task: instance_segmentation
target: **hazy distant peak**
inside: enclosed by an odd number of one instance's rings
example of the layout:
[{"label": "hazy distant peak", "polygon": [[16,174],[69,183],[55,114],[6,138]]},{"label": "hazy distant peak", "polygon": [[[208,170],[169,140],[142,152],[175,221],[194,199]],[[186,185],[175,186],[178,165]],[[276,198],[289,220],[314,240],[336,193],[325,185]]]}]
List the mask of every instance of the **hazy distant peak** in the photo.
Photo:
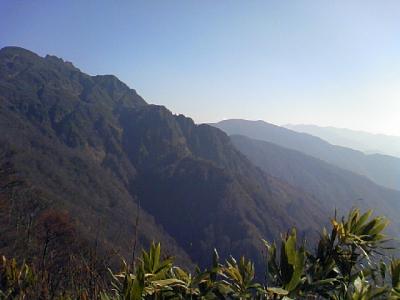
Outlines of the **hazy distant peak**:
[{"label": "hazy distant peak", "polygon": [[242,119],[236,118],[238,119],[226,119],[219,122],[214,123],[217,124],[233,124],[233,123],[237,124],[241,124],[245,125],[246,124],[253,125],[255,124],[261,126],[265,125],[266,126],[280,127],[280,126],[270,123],[267,122],[263,120],[254,120]]},{"label": "hazy distant peak", "polygon": [[380,136],[394,138],[400,138],[400,136],[387,134],[383,133],[374,133],[364,130],[351,129],[343,127],[327,126],[318,125],[312,124],[294,124],[290,123],[288,124],[282,125],[283,127],[290,128],[314,128],[330,130],[339,132],[342,131],[350,132],[358,134],[373,136]]},{"label": "hazy distant peak", "polygon": [[367,155],[359,150],[353,150],[360,148],[336,143],[322,135],[319,135],[313,132],[298,129],[294,130],[263,122],[240,120],[225,120],[213,125],[223,130],[230,135],[235,134],[239,134],[247,136],[254,139],[270,142],[281,146],[287,148],[299,151],[351,171],[368,177],[379,184],[392,188],[400,190],[399,180],[400,176],[400,159],[394,156],[376,155]]},{"label": "hazy distant peak", "polygon": [[311,124],[287,124],[285,127],[295,131],[310,134],[321,138],[333,144],[348,147],[362,151],[369,154],[374,153],[384,154],[393,156],[400,157],[400,137],[381,134],[375,134],[363,131],[353,130],[344,128],[340,128],[328,126],[325,127]]}]

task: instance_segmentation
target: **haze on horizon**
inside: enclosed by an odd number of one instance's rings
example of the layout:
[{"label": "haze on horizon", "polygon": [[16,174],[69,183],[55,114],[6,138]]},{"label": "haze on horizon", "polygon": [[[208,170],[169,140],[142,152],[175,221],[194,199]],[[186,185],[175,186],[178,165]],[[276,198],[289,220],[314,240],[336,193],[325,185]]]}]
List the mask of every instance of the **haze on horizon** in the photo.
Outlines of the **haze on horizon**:
[{"label": "haze on horizon", "polygon": [[277,124],[317,124],[400,136],[400,12],[400,1],[299,1],[295,2],[267,1],[125,1],[114,2],[108,1],[85,2],[77,1],[25,1],[5,0],[0,2],[0,46],[20,46],[41,54],[53,54],[72,62],[83,71],[92,74],[114,74],[140,93],[148,102],[164,105],[176,113],[183,113],[198,122],[213,122],[229,118],[258,119]]}]

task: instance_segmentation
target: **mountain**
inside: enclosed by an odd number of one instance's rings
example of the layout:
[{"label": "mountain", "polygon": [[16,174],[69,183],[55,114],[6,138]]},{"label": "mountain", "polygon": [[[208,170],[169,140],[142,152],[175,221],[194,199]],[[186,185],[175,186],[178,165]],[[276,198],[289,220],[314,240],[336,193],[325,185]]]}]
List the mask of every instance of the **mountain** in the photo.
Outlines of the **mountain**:
[{"label": "mountain", "polygon": [[148,104],[134,91],[112,75],[88,76],[68,62],[54,56],[41,57],[25,49],[14,47],[0,49],[0,205],[4,208],[0,214],[0,253],[29,258],[40,253],[42,248],[40,230],[54,228],[48,224],[56,223],[59,231],[74,227],[75,238],[107,253],[117,253],[129,259],[133,250],[147,245],[153,240],[159,241],[186,265],[208,263],[214,246],[218,249],[222,257],[245,254],[254,259],[258,267],[263,263],[261,238],[273,239],[293,225],[312,239],[328,213],[322,202],[299,189],[260,170],[233,146],[230,139],[223,131],[208,125],[197,125],[188,117],[173,114],[164,107]]},{"label": "mountain", "polygon": [[254,121],[233,119],[222,121],[212,125],[223,130],[230,135],[235,134],[248,136],[248,137],[273,143],[283,147],[299,151],[345,169],[367,177],[380,185],[390,188],[400,190],[400,158],[377,154],[367,155],[359,151],[344,147],[333,145],[317,137],[305,133],[301,133],[294,131],[262,121]]},{"label": "mountain", "polygon": [[283,127],[299,132],[307,133],[318,137],[327,141],[332,144],[352,148],[368,153],[378,153],[393,156],[400,157],[400,137],[380,134],[373,134],[361,131],[357,131],[348,129],[331,127],[324,127],[313,125],[296,125],[288,124]]},{"label": "mountain", "polygon": [[363,176],[357,174],[335,166],[318,159],[295,150],[282,147],[272,143],[253,139],[239,135],[232,135],[231,139],[236,148],[246,155],[247,158],[267,173],[287,182],[294,186],[303,190],[319,199],[323,200],[325,204],[332,212],[336,209],[340,212],[346,211],[353,207],[365,207],[374,208],[375,212],[389,217],[392,221],[392,229],[394,233],[400,229],[400,222],[397,217],[400,210],[400,192],[382,187],[376,184]]}]

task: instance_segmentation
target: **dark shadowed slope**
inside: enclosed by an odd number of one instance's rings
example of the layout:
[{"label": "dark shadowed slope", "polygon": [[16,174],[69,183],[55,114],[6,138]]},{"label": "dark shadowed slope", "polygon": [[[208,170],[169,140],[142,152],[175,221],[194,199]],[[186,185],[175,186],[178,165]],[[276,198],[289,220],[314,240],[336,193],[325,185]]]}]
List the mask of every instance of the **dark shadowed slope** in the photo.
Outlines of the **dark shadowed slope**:
[{"label": "dark shadowed slope", "polygon": [[[139,245],[146,245],[152,240],[158,240],[167,245],[168,251],[185,260],[204,264],[208,262],[213,248],[217,246],[222,256],[247,254],[261,264],[261,238],[274,238],[294,224],[312,237],[327,213],[316,199],[284,182],[267,175],[247,160],[232,144],[228,136],[218,129],[207,125],[195,125],[191,119],[174,115],[164,107],[146,104],[144,100],[114,76],[90,76],[81,72],[71,64],[52,56],[42,57],[21,48],[10,47],[0,50],[0,136],[2,173],[5,180],[1,191],[13,221],[19,222],[21,216],[34,224],[46,208],[67,210],[77,223],[81,237],[90,241],[99,235],[102,248],[113,248],[127,256],[132,244],[136,217],[140,210]],[[3,240],[1,251],[15,251],[16,244],[12,243],[13,223],[3,215],[2,221],[7,224],[8,240]],[[15,196],[23,189],[9,183],[10,172],[27,186],[24,197]],[[31,209],[28,198],[35,198],[38,204]]]},{"label": "dark shadowed slope", "polygon": [[244,135],[252,138],[269,142],[291,149],[299,151],[356,173],[366,176],[380,185],[394,189],[400,190],[400,159],[398,158],[377,154],[371,155],[366,155],[362,152],[339,146],[335,146],[317,137],[304,133],[300,133],[278,126],[261,121],[235,120],[225,120],[213,125],[223,130],[229,134],[235,134]]},{"label": "dark shadowed slope", "polygon": [[400,228],[400,224],[398,217],[400,210],[400,192],[381,187],[363,176],[340,168],[300,152],[286,148],[268,142],[252,139],[244,136],[236,135],[231,136],[233,144],[255,164],[261,168],[267,173],[286,181],[295,186],[304,190],[324,202],[327,207],[333,212],[335,208],[342,212],[354,206],[368,208],[374,208],[378,214],[383,214],[389,217],[392,221],[392,230],[397,233]]}]

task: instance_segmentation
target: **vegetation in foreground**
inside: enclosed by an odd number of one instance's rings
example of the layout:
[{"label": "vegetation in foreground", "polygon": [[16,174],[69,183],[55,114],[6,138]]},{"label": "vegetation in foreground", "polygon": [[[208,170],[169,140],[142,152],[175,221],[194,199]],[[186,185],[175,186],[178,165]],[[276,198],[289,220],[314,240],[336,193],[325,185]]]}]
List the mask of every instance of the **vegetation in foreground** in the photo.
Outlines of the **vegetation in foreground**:
[{"label": "vegetation in foreground", "polygon": [[251,261],[243,257],[238,260],[232,257],[223,262],[219,258],[217,251],[214,252],[213,263],[209,268],[202,270],[198,268],[192,273],[174,265],[173,258],[162,256],[160,244],[152,244],[148,251],[143,251],[141,257],[130,264],[124,263],[121,271],[115,274],[110,270],[108,279],[93,277],[89,286],[75,281],[70,284],[73,288],[55,293],[50,290],[49,276],[45,270],[24,263],[18,264],[15,259],[2,258],[0,265],[0,299],[99,299],[103,300],[142,299],[358,299],[362,300],[373,299],[400,299],[400,260],[386,257],[388,240],[382,232],[389,222],[383,217],[373,217],[371,211],[361,214],[358,209],[352,209],[347,216],[339,220],[335,217],[331,222],[332,226],[330,231],[323,229],[314,250],[304,241],[298,241],[295,228],[282,237],[279,244],[264,242],[266,249],[265,278],[256,280],[254,265]]}]

